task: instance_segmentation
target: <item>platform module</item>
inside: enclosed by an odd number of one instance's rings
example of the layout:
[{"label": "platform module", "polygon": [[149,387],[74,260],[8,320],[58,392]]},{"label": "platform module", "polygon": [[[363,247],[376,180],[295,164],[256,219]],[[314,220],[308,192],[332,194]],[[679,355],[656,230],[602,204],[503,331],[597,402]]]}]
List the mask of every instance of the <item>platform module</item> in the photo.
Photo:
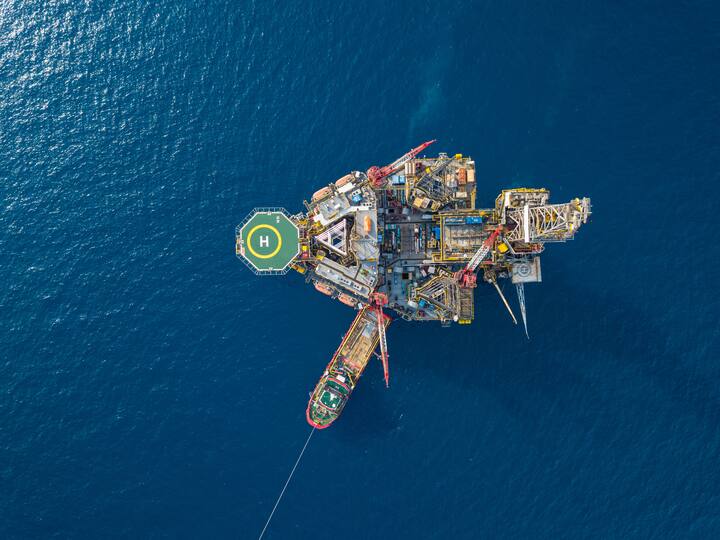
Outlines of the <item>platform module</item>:
[{"label": "platform module", "polygon": [[299,253],[299,230],[289,214],[282,208],[256,209],[236,228],[236,255],[252,270],[257,274],[285,274],[289,269],[291,264],[297,257]]},{"label": "platform module", "polygon": [[[434,321],[442,325],[469,324],[475,319],[475,289],[480,285],[493,287],[514,325],[521,320],[526,338],[529,334],[524,285],[542,282],[540,259],[546,245],[572,240],[591,215],[591,199],[578,197],[564,203],[550,202],[550,190],[540,187],[504,189],[491,207],[478,206],[475,162],[470,156],[440,152],[435,158],[421,153],[436,141],[427,141],[385,166],[373,166],[365,171],[351,171],[314,192],[309,201],[304,202],[305,212],[292,215],[281,209],[256,209],[236,230],[236,253],[257,274],[284,274],[291,268],[300,273],[316,290],[358,311],[358,315],[317,386],[306,411],[309,424],[322,430],[336,419],[373,354],[382,361],[386,386],[389,382],[389,357],[385,329],[391,319],[385,310],[410,323]],[[499,283],[504,280],[516,290],[518,318]]]}]

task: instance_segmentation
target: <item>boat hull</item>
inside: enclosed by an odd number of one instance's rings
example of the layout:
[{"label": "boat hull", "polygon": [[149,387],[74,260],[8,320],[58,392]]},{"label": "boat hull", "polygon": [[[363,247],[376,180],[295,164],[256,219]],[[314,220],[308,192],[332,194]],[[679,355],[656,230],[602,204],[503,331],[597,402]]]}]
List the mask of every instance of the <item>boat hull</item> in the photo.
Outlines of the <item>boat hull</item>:
[{"label": "boat hull", "polygon": [[[340,415],[375,349],[379,342],[379,337],[377,321],[377,311],[366,307],[361,309],[352,324],[316,386],[312,394],[306,410],[306,417],[309,424],[318,429],[328,428]],[[391,320],[389,316],[385,315],[385,326],[389,324]]]}]

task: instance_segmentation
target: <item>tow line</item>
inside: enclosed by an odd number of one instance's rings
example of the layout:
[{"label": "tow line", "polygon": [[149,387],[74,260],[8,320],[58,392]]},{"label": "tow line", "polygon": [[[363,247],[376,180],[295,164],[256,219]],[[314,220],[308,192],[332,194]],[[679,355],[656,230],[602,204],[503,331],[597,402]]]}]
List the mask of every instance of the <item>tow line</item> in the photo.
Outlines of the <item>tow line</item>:
[{"label": "tow line", "polygon": [[297,459],[274,506],[260,535],[258,540],[261,540],[268,527],[276,509],[277,508],[296,469],[312,436],[316,429],[317,428],[313,427]]}]

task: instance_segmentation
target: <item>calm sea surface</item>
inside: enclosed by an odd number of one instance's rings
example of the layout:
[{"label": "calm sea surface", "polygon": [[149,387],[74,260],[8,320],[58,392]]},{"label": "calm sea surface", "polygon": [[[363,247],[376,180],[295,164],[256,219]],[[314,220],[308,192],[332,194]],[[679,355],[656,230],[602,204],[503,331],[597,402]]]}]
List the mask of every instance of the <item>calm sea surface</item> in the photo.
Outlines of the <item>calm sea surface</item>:
[{"label": "calm sea surface", "polygon": [[314,190],[349,171],[390,161],[421,141],[437,137],[436,150],[473,155],[477,163],[480,202],[490,206],[502,187],[546,186],[558,202],[577,196],[593,197],[593,219],[570,244],[549,246],[543,261],[543,284],[526,287],[531,341],[511,323],[491,288],[478,288],[476,324],[448,329],[397,322],[390,327],[391,389],[385,390],[380,363],[373,361],[339,422],[314,436],[267,533],[269,539],[639,539],[720,537],[720,293],[719,13],[716,2],[602,2],[534,3],[308,2],[3,0],[0,7],[0,539],[256,538],[309,431],[303,413],[311,391],[354,313],[318,294],[297,275],[258,279],[234,257],[234,227],[254,206],[282,206],[295,213]]}]

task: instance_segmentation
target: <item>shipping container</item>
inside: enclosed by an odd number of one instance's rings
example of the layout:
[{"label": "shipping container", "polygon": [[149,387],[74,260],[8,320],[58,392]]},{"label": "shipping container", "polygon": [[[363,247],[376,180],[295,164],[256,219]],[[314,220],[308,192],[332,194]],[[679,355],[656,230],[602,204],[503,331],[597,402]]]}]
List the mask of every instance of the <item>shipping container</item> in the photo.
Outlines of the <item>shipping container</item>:
[{"label": "shipping container", "polygon": [[462,168],[458,170],[458,184],[461,185],[465,185],[467,181],[467,170],[464,168]]},{"label": "shipping container", "polygon": [[406,181],[406,177],[401,175],[395,175],[391,176],[391,184],[394,185],[404,185]]},{"label": "shipping container", "polygon": [[443,222],[447,225],[454,225],[463,224],[465,223],[464,218],[460,217],[446,217]]}]

